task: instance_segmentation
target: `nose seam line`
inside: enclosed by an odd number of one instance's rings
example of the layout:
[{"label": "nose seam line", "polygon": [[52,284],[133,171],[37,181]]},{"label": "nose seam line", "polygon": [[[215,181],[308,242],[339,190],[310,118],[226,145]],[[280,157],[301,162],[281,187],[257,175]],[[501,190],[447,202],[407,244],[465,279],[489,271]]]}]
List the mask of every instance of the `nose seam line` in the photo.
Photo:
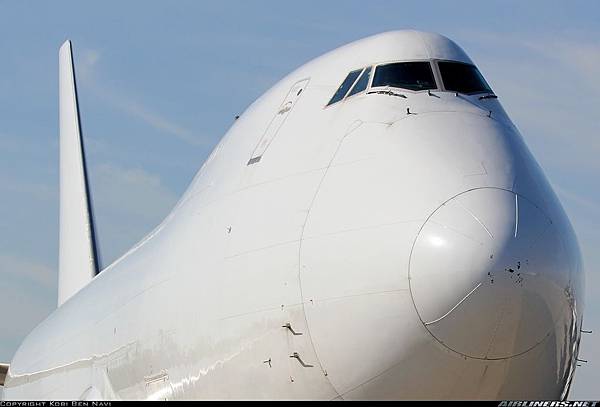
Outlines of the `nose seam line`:
[{"label": "nose seam line", "polygon": [[482,282],[479,282],[468,294],[461,299],[458,303],[442,316],[440,317],[435,320],[428,322],[424,322],[425,327],[426,326],[431,325],[440,321],[446,317],[462,304],[465,300],[475,292],[482,284]]},{"label": "nose seam line", "polygon": [[515,223],[514,238],[517,238],[518,231],[519,217],[519,211],[518,198],[518,194],[515,194]]},{"label": "nose seam line", "polygon": [[494,239],[494,237],[492,233],[491,232],[480,219],[467,208],[462,204],[459,202],[456,203],[460,206],[467,212],[478,222],[491,238],[492,239]]}]

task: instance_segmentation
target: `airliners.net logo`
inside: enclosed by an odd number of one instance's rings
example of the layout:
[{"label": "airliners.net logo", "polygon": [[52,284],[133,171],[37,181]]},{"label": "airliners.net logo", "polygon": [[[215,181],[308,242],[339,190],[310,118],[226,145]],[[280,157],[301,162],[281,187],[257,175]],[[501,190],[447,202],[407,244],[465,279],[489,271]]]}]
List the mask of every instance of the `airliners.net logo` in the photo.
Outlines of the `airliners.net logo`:
[{"label": "airliners.net logo", "polygon": [[597,404],[600,407],[600,401],[503,401],[499,403],[498,407],[596,407]]}]

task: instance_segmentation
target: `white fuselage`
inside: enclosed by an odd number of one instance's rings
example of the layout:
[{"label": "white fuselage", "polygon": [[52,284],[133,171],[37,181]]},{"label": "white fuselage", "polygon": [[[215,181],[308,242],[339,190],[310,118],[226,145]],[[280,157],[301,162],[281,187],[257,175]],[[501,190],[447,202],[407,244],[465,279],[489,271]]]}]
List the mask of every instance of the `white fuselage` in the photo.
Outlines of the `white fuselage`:
[{"label": "white fuselage", "polygon": [[12,362],[5,390],[5,398],[75,399],[80,398],[134,399],[233,398],[334,399],[447,398],[536,399],[564,397],[573,374],[582,317],[583,273],[575,234],[545,177],[497,99],[444,91],[395,90],[404,95],[362,92],[326,107],[341,81],[354,69],[395,61],[447,60],[471,63],[461,49],[443,36],[409,31],[385,33],[347,45],[314,60],[287,76],[249,107],[219,143],[171,214],[147,237],[56,310],[26,338]]}]

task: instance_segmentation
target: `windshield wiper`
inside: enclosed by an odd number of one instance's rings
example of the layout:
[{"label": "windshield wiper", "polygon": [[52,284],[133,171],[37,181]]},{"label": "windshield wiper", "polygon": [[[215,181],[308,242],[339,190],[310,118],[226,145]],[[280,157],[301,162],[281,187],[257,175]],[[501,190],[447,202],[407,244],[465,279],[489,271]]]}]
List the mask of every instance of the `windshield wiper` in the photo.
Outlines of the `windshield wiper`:
[{"label": "windshield wiper", "polygon": [[394,92],[388,89],[389,90],[373,90],[366,93],[369,94],[384,94],[392,96],[402,97],[403,98],[407,98],[407,96],[403,94]]}]

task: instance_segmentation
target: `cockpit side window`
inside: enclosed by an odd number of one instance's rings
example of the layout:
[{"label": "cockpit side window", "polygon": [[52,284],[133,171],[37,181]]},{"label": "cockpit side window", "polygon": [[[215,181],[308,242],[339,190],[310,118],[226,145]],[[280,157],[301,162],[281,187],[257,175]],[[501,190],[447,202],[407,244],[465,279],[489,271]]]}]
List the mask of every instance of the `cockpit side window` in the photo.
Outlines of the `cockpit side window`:
[{"label": "cockpit side window", "polygon": [[417,91],[422,90],[435,89],[437,88],[430,62],[426,61],[418,62],[403,62],[393,63],[377,66],[373,80],[372,87],[380,87],[384,86],[393,87]]},{"label": "cockpit side window", "polygon": [[492,93],[491,89],[481,74],[475,66],[466,63],[445,61],[438,61],[438,64],[445,90],[467,94],[484,93]]},{"label": "cockpit side window", "polygon": [[369,83],[371,68],[372,67],[367,67],[363,72],[358,80],[355,84],[351,91],[348,93],[348,97],[361,92],[365,91]]},{"label": "cockpit side window", "polygon": [[350,89],[356,80],[363,70],[364,69],[361,69],[350,72],[342,83],[337,90],[327,105],[330,105],[339,101],[343,99]]}]

